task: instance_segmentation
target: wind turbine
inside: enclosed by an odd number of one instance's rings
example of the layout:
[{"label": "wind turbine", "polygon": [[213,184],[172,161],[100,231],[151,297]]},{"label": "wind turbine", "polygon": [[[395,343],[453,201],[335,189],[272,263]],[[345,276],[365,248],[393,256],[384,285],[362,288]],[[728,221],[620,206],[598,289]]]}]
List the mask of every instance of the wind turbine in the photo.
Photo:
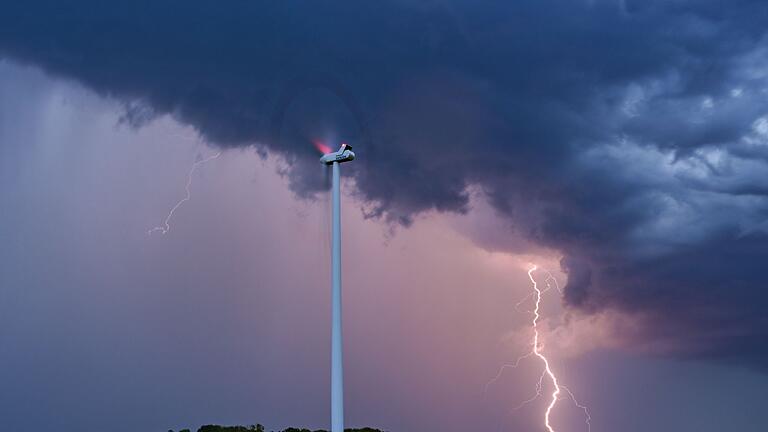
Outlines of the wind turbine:
[{"label": "wind turbine", "polygon": [[340,163],[351,161],[356,157],[348,144],[342,144],[336,152],[326,153],[320,159],[321,163],[332,166],[332,305],[331,376],[331,432],[344,432],[343,397],[343,378],[342,319],[341,286],[341,231],[340,198]]}]

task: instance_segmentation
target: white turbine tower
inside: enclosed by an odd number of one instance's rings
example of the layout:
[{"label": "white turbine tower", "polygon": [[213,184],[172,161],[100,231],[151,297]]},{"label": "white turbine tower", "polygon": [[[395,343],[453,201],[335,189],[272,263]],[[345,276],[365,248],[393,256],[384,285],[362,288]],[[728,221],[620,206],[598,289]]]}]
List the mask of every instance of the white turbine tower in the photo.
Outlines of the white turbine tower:
[{"label": "white turbine tower", "polygon": [[341,231],[340,198],[340,163],[351,161],[355,158],[355,154],[351,151],[351,146],[343,143],[337,152],[324,154],[319,162],[332,166],[332,327],[331,356],[331,432],[344,432],[343,395],[342,327],[341,278]]}]

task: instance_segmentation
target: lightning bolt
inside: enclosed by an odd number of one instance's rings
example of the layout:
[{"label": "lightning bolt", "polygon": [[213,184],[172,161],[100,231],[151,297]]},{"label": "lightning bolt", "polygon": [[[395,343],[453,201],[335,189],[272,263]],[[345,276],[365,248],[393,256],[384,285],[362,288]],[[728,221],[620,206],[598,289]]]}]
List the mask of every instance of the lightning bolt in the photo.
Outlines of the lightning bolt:
[{"label": "lightning bolt", "polygon": [[554,287],[558,292],[563,293],[557,280],[548,270],[544,269],[547,274],[545,281],[546,288],[540,289],[532,274],[539,269],[536,265],[532,265],[527,272],[532,285],[532,292],[516,304],[514,308],[519,309],[520,305],[531,297],[535,298],[535,306],[533,311],[527,311],[533,315],[531,323],[534,335],[531,344],[531,350],[525,354],[517,358],[514,363],[503,365],[498,372],[485,386],[485,391],[502,376],[505,370],[509,368],[513,369],[518,367],[521,361],[535,356],[542,362],[543,368],[542,373],[537,383],[535,395],[524,401],[512,410],[515,411],[536,400],[542,395],[543,383],[546,378],[551,382],[554,388],[544,414],[544,424],[548,432],[556,432],[551,423],[551,415],[558,401],[564,396],[569,398],[575,406],[583,411],[588,431],[591,431],[591,418],[588,408],[580,403],[569,388],[561,384],[552,369],[548,359],[543,352],[543,343],[541,342],[538,328],[542,295]]},{"label": "lightning bolt", "polygon": [[183,204],[191,199],[191,187],[193,179],[193,176],[198,167],[210,161],[218,158],[222,152],[218,152],[215,154],[196,161],[192,165],[188,173],[185,189],[186,195],[173,206],[168,213],[164,221],[162,226],[157,226],[148,230],[148,235],[151,235],[156,232],[159,232],[164,235],[170,231],[170,223],[176,210],[182,206]]},{"label": "lightning bolt", "polygon": [[550,418],[551,412],[558,400],[561,390],[556,376],[552,371],[548,360],[546,356],[542,354],[539,342],[538,321],[540,317],[539,313],[542,291],[538,288],[538,284],[533,277],[533,273],[538,267],[534,265],[529,269],[528,274],[529,278],[533,284],[533,288],[536,294],[535,296],[536,302],[535,301],[534,317],[532,322],[532,326],[534,330],[533,351],[534,355],[541,359],[544,365],[545,371],[554,385],[554,390],[551,396],[551,400],[546,410],[545,417],[545,426],[549,432],[555,432],[550,423]]}]

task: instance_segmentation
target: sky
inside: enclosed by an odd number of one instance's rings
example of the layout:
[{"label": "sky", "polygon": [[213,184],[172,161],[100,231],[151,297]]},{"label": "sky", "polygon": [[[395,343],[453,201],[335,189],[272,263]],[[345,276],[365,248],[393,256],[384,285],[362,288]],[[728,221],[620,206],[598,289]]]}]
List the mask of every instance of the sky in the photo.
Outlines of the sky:
[{"label": "sky", "polygon": [[[347,424],[391,430],[543,430],[544,399],[512,410],[535,392],[542,365],[531,359],[483,389],[499,369],[530,350],[530,313],[515,304],[532,292],[526,271],[534,263],[554,274],[564,288],[544,293],[541,328],[546,353],[560,379],[590,408],[592,431],[717,431],[763,427],[768,363],[768,277],[762,272],[768,251],[768,5],[758,1],[654,1],[388,2],[137,2],[124,3],[35,1],[4,4],[0,24],[0,416],[11,430],[164,430],[214,423],[327,428],[329,419],[329,212],[327,182],[312,142],[351,142],[359,158],[344,167],[344,299]],[[221,152],[192,173],[191,198],[175,212],[169,233],[147,235],[183,196],[191,166]],[[564,400],[553,416],[557,430],[587,430],[579,410]]]}]

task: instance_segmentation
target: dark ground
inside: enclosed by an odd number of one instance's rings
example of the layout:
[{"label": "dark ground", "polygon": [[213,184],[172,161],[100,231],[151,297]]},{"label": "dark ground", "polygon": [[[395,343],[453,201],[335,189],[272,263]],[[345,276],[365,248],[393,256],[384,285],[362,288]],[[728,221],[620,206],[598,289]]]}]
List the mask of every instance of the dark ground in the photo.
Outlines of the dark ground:
[{"label": "dark ground", "polygon": [[[265,427],[259,423],[255,425],[245,426],[230,426],[208,425],[201,426],[196,432],[266,432]],[[329,432],[325,430],[313,430],[301,428],[288,428],[280,432]],[[356,429],[345,429],[345,432],[385,432],[378,429],[369,428]],[[177,432],[191,432],[191,429],[182,429]],[[174,432],[173,430],[169,430],[169,432]]]}]

